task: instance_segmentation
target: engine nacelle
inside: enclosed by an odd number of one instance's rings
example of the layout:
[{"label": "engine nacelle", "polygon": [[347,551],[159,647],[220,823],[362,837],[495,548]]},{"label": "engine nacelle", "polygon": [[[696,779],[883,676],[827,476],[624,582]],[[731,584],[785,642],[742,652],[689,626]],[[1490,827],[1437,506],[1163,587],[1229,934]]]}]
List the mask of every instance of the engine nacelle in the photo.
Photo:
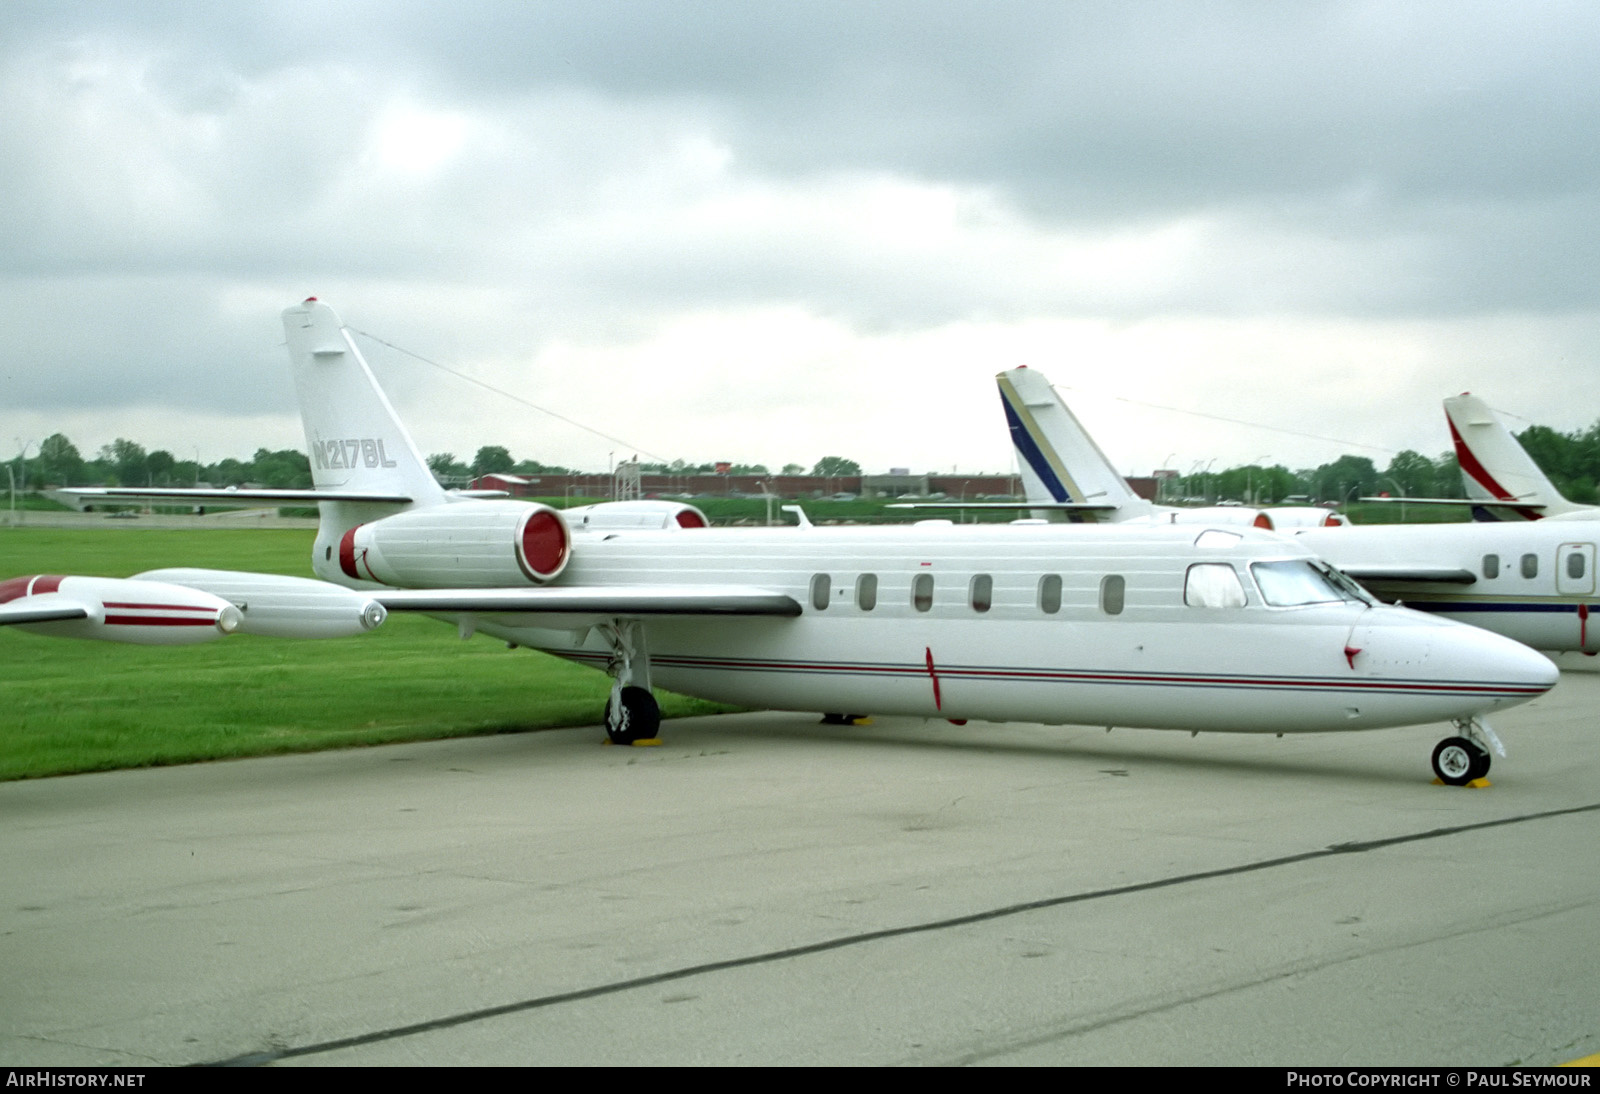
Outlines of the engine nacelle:
[{"label": "engine nacelle", "polygon": [[1176,510],[1169,523],[1202,523],[1213,525],[1251,526],[1271,531],[1275,528],[1274,521],[1265,511],[1245,506],[1212,506],[1200,508]]},{"label": "engine nacelle", "polygon": [[1269,508],[1262,511],[1270,516],[1276,528],[1285,529],[1344,526],[1350,522],[1342,515],[1326,508],[1314,506],[1286,506]]},{"label": "engine nacelle", "polygon": [[380,625],[386,619],[386,609],[367,595],[322,581],[281,575],[185,568],[155,570],[135,576],[133,580],[162,582],[208,593],[232,604],[239,612],[238,632],[265,636],[308,639],[347,637],[362,634]]},{"label": "engine nacelle", "polygon": [[657,500],[635,500],[597,503],[563,510],[562,515],[573,531],[604,531],[707,528],[709,523],[704,513],[696,507],[680,502]]},{"label": "engine nacelle", "polygon": [[518,501],[476,501],[437,506],[404,512],[349,529],[340,540],[338,551],[339,568],[347,577],[399,587],[500,587],[543,583],[558,577],[571,555],[571,534],[559,511],[546,506]]},{"label": "engine nacelle", "polygon": [[0,582],[0,624],[11,624],[27,631],[48,636],[105,640],[132,644],[181,645],[210,641],[239,629],[242,613],[230,602],[204,591],[158,581],[53,575],[37,575]]}]

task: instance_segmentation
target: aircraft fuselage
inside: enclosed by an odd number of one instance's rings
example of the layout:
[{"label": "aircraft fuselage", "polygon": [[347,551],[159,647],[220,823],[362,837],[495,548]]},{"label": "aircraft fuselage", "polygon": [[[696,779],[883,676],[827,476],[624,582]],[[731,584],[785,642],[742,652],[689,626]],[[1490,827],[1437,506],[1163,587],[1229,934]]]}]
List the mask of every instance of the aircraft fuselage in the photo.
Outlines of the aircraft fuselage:
[{"label": "aircraft fuselage", "polygon": [[[955,526],[940,524],[895,528],[723,529],[708,533],[630,532],[577,540],[569,566],[550,587],[742,586],[784,592],[802,607],[796,618],[730,618],[711,626],[679,616],[644,623],[653,682],[704,698],[779,709],[860,711],[933,717],[1256,732],[1366,729],[1459,717],[1526,700],[1556,682],[1549,660],[1482,631],[1323,589],[1323,602],[1274,606],[1263,595],[1256,566],[1283,563],[1310,569],[1312,560],[1297,545],[1250,531],[1100,526]],[[537,614],[439,614],[463,627],[604,668],[615,648],[590,620]],[[1236,594],[1195,589],[1197,566],[1210,583],[1221,577]]]}]

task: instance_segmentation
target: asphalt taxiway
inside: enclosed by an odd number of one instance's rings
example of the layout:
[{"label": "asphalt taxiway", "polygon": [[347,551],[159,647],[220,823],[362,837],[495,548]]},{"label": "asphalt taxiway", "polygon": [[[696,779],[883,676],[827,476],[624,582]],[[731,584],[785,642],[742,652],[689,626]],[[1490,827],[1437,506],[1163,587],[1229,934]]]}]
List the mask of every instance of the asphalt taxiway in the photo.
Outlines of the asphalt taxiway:
[{"label": "asphalt taxiway", "polygon": [[0,784],[0,1063],[12,1065],[602,1063],[1556,1064],[1600,1051],[1596,846],[1600,841],[1600,675],[1569,672],[1551,695],[1491,720],[1510,751],[1479,791],[1431,786],[1426,759],[1444,726],[1293,738],[887,720],[862,728],[819,726],[814,716],[762,713],[671,722],[659,748],[604,748],[594,728]]}]

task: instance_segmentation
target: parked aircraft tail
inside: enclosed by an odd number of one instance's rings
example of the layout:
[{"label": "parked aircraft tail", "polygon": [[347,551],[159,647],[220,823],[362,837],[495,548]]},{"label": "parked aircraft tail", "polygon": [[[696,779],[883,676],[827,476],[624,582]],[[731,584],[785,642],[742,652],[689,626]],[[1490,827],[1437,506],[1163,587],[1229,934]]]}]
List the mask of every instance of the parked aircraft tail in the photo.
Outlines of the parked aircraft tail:
[{"label": "parked aircraft tail", "polygon": [[1067,509],[1068,520],[1096,520],[1095,510],[1106,510],[1105,519],[1116,521],[1151,515],[1154,505],[1136,494],[1065,405],[1044,375],[1025,366],[999,373],[996,378],[1011,437],[1019,457],[1019,468],[1026,499],[1033,501],[1052,500],[1057,503],[1084,506],[1082,510]]},{"label": "parked aircraft tail", "polygon": [[305,430],[314,486],[320,490],[381,492],[411,497],[413,507],[442,503],[446,497],[347,330],[331,307],[311,298],[282,312],[295,385]]},{"label": "parked aircraft tail", "polygon": [[1465,393],[1444,399],[1444,406],[1467,497],[1477,503],[1496,502],[1493,506],[1474,505],[1474,516],[1486,520],[1531,520],[1578,516],[1592,517],[1595,509],[1566,500],[1483,400]]}]

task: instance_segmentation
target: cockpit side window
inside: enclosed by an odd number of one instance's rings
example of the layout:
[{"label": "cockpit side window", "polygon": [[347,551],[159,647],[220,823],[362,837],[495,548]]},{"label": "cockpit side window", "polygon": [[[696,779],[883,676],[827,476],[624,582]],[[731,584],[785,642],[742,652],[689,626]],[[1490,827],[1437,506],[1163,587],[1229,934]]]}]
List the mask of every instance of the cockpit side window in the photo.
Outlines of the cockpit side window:
[{"label": "cockpit side window", "polygon": [[1288,560],[1251,564],[1251,571],[1266,603],[1271,606],[1286,607],[1349,601],[1356,599],[1348,590],[1308,560]]},{"label": "cockpit side window", "polygon": [[1202,563],[1189,566],[1186,576],[1184,602],[1189,606],[1205,608],[1232,608],[1245,606],[1246,600],[1242,584],[1237,573],[1231,565],[1226,563]]}]

